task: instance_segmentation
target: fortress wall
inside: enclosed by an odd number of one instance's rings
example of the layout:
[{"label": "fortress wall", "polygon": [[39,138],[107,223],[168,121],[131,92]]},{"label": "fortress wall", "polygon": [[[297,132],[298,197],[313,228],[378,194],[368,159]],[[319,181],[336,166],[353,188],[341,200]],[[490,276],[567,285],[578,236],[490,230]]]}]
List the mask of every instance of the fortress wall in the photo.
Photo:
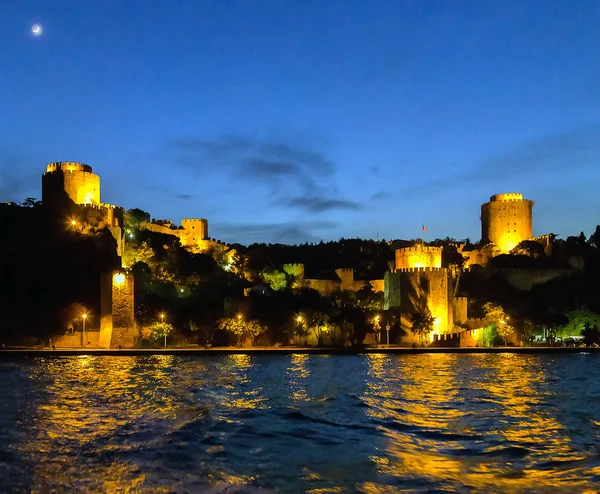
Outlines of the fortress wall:
[{"label": "fortress wall", "polygon": [[370,283],[373,291],[376,292],[384,292],[385,282],[384,284],[384,279],[380,279],[378,280],[371,280]]},{"label": "fortress wall", "polygon": [[287,263],[282,266],[283,271],[289,275],[292,276],[298,280],[304,279],[305,273],[305,268],[304,264],[300,263]]},{"label": "fortress wall", "polygon": [[508,252],[522,241],[532,238],[532,209],[535,202],[523,199],[521,194],[513,193],[509,194],[498,194],[490,198],[490,202],[481,205],[482,243],[493,243],[504,253]]},{"label": "fortress wall", "polygon": [[339,268],[335,270],[335,272],[341,282],[341,290],[350,290],[354,283],[354,273],[353,269],[345,268]]},{"label": "fortress wall", "polygon": [[384,310],[400,310],[401,306],[401,271],[387,271],[384,276]]},{"label": "fortress wall", "polygon": [[396,262],[394,267],[397,269],[420,268],[424,267],[441,268],[442,247],[438,247],[419,245],[419,244],[412,247],[397,249],[395,253]]},{"label": "fortress wall", "polygon": [[453,307],[454,323],[462,326],[462,325],[466,324],[467,320],[467,311],[468,301],[467,297],[456,297],[453,301]]},{"label": "fortress wall", "polygon": [[181,239],[181,230],[168,228],[170,227],[165,224],[153,222],[140,222],[140,228],[145,229],[157,233],[165,234],[169,235],[176,236]]},{"label": "fortress wall", "polygon": [[[53,345],[58,349],[63,348],[82,348],[82,332],[80,331],[72,334],[68,333],[63,335],[57,335],[52,338]],[[99,341],[100,331],[86,331],[85,333],[84,346],[86,348],[99,348]]]},{"label": "fortress wall", "polygon": [[340,289],[340,281],[336,280],[307,279],[305,280],[308,284],[309,288],[313,289],[319,292],[323,296],[329,296],[334,292]]},{"label": "fortress wall", "polygon": [[448,332],[453,326],[453,310],[451,302],[451,287],[449,270],[442,268],[411,268],[386,273],[384,280],[385,289],[384,308],[388,310],[400,310],[402,330],[412,335],[410,315],[427,307],[435,319],[434,332],[438,334]]}]

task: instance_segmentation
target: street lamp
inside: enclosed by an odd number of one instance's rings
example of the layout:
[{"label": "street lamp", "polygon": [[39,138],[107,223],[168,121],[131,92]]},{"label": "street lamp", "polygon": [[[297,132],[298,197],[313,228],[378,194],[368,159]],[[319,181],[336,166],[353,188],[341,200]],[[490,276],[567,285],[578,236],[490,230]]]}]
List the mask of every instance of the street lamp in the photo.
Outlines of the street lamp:
[{"label": "street lamp", "polygon": [[388,347],[390,343],[389,340],[390,325],[388,324],[386,325],[387,339],[387,345]]},{"label": "street lamp", "polygon": [[82,347],[84,347],[85,337],[85,326],[87,317],[87,313],[84,312],[82,315]]},{"label": "street lamp", "polygon": [[[165,349],[167,345],[167,335],[164,327],[163,326],[164,344]],[[164,313],[160,313],[159,315],[161,319],[161,323],[164,325],[165,314]]]}]

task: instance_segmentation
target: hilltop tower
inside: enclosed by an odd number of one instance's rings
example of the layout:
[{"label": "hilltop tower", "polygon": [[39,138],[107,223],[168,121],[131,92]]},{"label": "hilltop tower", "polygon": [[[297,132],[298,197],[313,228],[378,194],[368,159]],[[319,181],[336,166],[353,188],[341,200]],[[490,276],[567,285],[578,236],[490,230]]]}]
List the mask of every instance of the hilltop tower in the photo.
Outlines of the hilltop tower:
[{"label": "hilltop tower", "polygon": [[208,223],[206,219],[202,218],[187,218],[182,220],[181,224],[183,231],[180,237],[181,243],[184,246],[194,246],[199,244],[199,242],[208,238]]},{"label": "hilltop tower", "polygon": [[42,177],[42,203],[46,205],[60,203],[65,194],[77,205],[91,205],[100,204],[100,177],[92,172],[92,167],[79,162],[66,162],[54,162],[47,165],[46,171]]},{"label": "hilltop tower", "polygon": [[533,201],[524,199],[521,193],[505,193],[495,195],[490,197],[490,202],[483,204],[481,210],[482,244],[493,243],[504,253],[510,252],[520,241],[532,239],[532,209],[534,205]]}]

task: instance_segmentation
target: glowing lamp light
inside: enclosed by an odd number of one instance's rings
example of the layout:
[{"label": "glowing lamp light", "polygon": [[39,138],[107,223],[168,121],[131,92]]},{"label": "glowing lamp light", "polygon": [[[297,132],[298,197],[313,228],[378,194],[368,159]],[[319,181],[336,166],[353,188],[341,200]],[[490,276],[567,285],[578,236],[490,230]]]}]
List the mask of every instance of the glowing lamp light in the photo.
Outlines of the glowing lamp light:
[{"label": "glowing lamp light", "polygon": [[70,222],[72,226],[75,226],[77,222],[75,221],[77,220],[72,219]]},{"label": "glowing lamp light", "polygon": [[297,316],[296,321],[299,323],[301,323],[303,319],[302,318],[301,316]]},{"label": "glowing lamp light", "polygon": [[87,317],[87,313],[83,313],[82,318],[83,316],[84,321]]},{"label": "glowing lamp light", "polygon": [[117,286],[122,286],[125,282],[125,275],[122,273],[116,273],[114,277],[114,284]]}]

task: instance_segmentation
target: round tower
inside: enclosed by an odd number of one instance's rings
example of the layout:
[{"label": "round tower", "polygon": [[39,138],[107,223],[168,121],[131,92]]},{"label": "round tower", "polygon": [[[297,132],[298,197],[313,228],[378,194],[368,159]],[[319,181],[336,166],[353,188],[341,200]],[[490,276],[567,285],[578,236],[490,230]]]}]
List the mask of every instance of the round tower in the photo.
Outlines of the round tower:
[{"label": "round tower", "polygon": [[400,270],[414,268],[441,268],[441,263],[442,247],[428,246],[422,244],[418,244],[411,247],[398,249],[395,251],[396,263],[396,270]]},{"label": "round tower", "polygon": [[61,203],[65,195],[76,204],[81,205],[100,204],[100,177],[92,172],[91,166],[78,162],[55,162],[47,165],[46,171],[42,177],[42,204]]},{"label": "round tower", "polygon": [[483,204],[481,208],[482,243],[493,243],[504,253],[508,252],[522,241],[532,238],[532,210],[534,202],[523,198],[521,193],[505,193],[491,196],[490,202]]}]

